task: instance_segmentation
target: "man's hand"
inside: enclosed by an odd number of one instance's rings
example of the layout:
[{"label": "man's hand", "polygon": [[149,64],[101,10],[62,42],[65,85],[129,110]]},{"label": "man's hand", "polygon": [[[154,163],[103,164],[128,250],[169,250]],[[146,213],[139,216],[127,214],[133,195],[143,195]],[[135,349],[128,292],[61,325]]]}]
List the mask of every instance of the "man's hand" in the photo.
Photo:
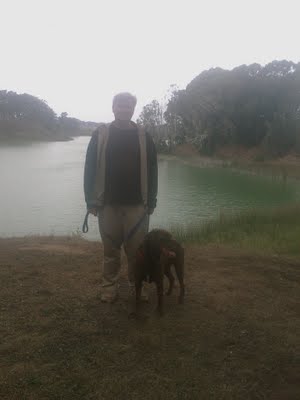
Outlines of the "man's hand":
[{"label": "man's hand", "polygon": [[98,209],[95,207],[91,207],[93,208],[88,208],[88,212],[93,215],[96,216],[98,215]]},{"label": "man's hand", "polygon": [[152,208],[148,207],[147,209],[147,213],[148,215],[152,215],[154,211],[154,208]]}]

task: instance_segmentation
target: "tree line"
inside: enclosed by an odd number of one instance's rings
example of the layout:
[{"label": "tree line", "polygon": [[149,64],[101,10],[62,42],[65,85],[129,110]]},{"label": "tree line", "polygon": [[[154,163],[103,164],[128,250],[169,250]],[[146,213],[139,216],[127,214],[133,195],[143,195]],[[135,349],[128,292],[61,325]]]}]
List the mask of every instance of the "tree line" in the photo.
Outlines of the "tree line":
[{"label": "tree line", "polygon": [[73,136],[89,134],[94,130],[97,124],[93,122],[87,122],[74,118],[70,118],[65,111],[59,116],[47,105],[46,101],[40,99],[34,96],[27,94],[18,94],[12,91],[2,90],[0,92],[0,139],[8,140],[12,139],[53,140],[65,140]]},{"label": "tree line", "polygon": [[247,147],[259,146],[265,154],[272,156],[281,156],[293,150],[300,153],[300,64],[285,60],[274,61],[264,66],[257,64],[239,66],[231,70],[216,68],[204,71],[192,80],[183,91],[174,86],[166,104],[164,105],[155,100],[145,106],[137,121],[147,126],[160,150],[169,151],[172,146],[182,143],[192,143],[201,153],[212,155],[221,147],[225,145],[241,145]]}]

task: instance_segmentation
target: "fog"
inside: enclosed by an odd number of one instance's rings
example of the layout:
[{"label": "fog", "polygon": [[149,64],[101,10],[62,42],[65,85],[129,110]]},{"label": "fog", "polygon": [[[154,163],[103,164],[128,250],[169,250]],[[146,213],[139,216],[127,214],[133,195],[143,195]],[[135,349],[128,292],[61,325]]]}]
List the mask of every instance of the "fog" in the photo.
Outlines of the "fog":
[{"label": "fog", "polygon": [[138,98],[136,117],[146,103],[154,99],[163,100],[170,85],[175,83],[180,87],[185,87],[187,83],[202,71],[212,67],[232,68],[238,65],[256,62],[264,64],[276,59],[299,61],[298,28],[297,23],[298,7],[296,1],[275,2],[271,1],[199,1],[189,0],[177,2],[168,0],[147,2],[143,0],[111,1],[88,0],[82,1],[13,0],[1,2],[1,18],[0,32],[2,39],[1,47],[0,88],[22,93],[26,92],[45,100],[59,114],[65,110],[71,116],[85,120],[108,121],[112,118],[111,99],[115,93],[126,90],[134,93]]}]

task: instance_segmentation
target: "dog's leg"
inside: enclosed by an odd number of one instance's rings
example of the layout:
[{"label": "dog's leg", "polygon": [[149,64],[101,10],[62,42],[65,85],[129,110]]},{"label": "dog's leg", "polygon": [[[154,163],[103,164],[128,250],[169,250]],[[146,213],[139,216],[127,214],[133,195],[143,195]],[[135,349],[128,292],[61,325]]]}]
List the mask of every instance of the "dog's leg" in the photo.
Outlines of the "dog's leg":
[{"label": "dog's leg", "polygon": [[137,280],[135,284],[136,298],[136,314],[138,314],[140,310],[141,298],[142,281],[141,280]]},{"label": "dog's leg", "polygon": [[169,287],[167,292],[166,295],[171,295],[173,289],[174,283],[174,278],[172,273],[170,269],[170,265],[168,265],[165,269],[165,274],[169,280]]},{"label": "dog's leg", "polygon": [[163,314],[163,275],[162,273],[156,282],[157,288],[158,303],[157,310],[160,316],[164,315]]},{"label": "dog's leg", "polygon": [[184,279],[184,249],[181,249],[176,258],[175,265],[174,263],[176,273],[180,286],[180,292],[179,296],[178,301],[181,305],[182,303],[183,305],[185,292]]}]

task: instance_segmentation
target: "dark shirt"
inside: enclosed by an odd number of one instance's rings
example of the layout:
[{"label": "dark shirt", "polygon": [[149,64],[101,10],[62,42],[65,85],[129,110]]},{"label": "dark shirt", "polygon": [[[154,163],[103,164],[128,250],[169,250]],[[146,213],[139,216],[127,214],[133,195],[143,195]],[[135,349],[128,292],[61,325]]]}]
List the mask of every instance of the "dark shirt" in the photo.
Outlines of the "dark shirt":
[{"label": "dark shirt", "polygon": [[128,130],[123,130],[111,125],[109,137],[106,149],[106,165],[105,188],[105,204],[134,205],[142,203],[140,175],[140,153],[138,133],[136,128]]},{"label": "dark shirt", "polygon": [[[142,202],[140,182],[140,153],[139,142],[136,123],[132,130],[121,130],[110,124],[110,133],[107,144],[106,153],[105,200],[106,202],[116,202],[121,205],[137,204]],[[93,202],[93,193],[96,176],[98,132],[97,129],[92,136],[87,149],[84,172],[84,189],[85,199],[88,208],[96,206]],[[155,208],[157,199],[158,176],[157,165],[157,155],[154,143],[150,135],[146,132],[147,173],[148,187],[148,193],[147,204],[149,208]]]}]

